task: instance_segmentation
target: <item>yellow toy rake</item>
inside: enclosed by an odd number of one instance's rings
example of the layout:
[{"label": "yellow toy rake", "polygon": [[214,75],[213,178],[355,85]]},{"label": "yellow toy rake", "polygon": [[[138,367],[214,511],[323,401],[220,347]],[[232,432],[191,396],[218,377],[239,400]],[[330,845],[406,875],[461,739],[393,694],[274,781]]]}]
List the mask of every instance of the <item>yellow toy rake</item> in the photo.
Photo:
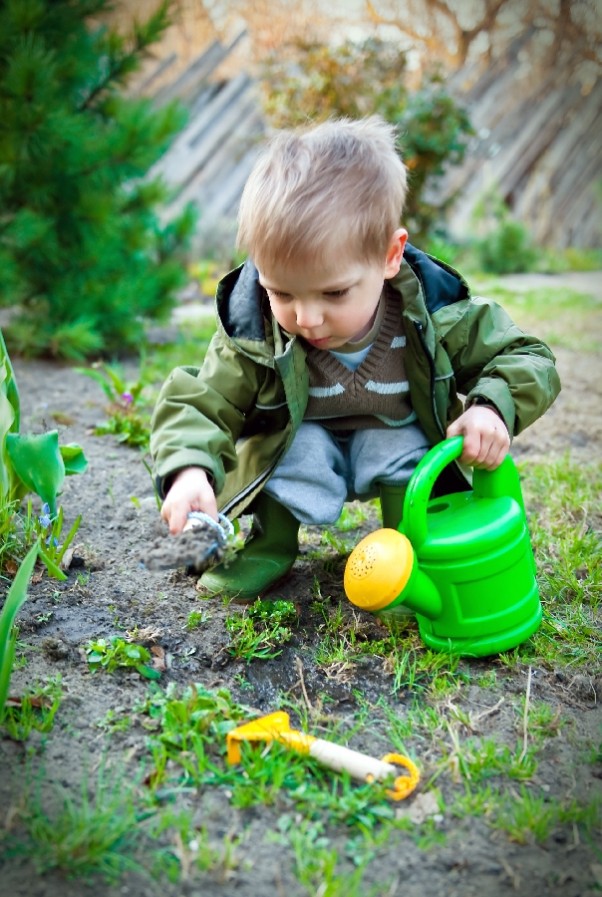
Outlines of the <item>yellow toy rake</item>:
[{"label": "yellow toy rake", "polygon": [[[231,765],[241,761],[241,742],[268,742],[276,741],[301,754],[309,755],[326,767],[338,772],[345,771],[354,779],[365,782],[382,781],[394,776],[393,787],[386,793],[394,800],[405,799],[416,787],[420,778],[418,769],[412,761],[402,755],[390,753],[379,760],[343,746],[290,728],[289,715],[281,710],[233,728],[227,735],[227,760]],[[399,767],[403,767],[406,773],[399,775]]]}]

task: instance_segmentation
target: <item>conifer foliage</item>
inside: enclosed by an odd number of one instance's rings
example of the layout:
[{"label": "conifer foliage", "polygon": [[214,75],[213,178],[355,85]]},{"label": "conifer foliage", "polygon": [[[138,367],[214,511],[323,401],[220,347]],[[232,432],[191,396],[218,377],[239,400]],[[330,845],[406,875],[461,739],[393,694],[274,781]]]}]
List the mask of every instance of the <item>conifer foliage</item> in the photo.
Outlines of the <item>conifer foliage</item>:
[{"label": "conifer foliage", "polygon": [[14,308],[6,339],[15,351],[80,359],[140,345],[146,319],[163,317],[174,304],[174,292],[184,279],[183,252],[195,220],[190,210],[167,226],[160,223],[157,206],[165,197],[165,188],[159,181],[144,177],[183,123],[183,111],[176,104],[156,109],[148,99],[127,96],[123,89],[128,78],[168,25],[170,0],[166,0],[156,13],[125,36],[101,23],[103,15],[112,7],[109,0],[2,0],[0,10],[0,304]]}]

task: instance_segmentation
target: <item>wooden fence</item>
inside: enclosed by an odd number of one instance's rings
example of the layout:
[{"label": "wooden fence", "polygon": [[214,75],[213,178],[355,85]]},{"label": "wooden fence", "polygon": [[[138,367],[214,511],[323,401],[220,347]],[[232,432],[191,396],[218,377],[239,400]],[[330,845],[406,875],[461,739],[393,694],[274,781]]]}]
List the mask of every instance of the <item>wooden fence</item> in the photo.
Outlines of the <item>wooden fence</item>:
[{"label": "wooden fence", "polygon": [[[456,197],[448,222],[450,232],[459,237],[475,234],[474,210],[484,191],[495,186],[516,218],[525,223],[538,243],[559,248],[570,245],[584,247],[601,246],[602,173],[601,168],[602,84],[598,80],[587,94],[555,69],[535,78],[523,61],[529,52],[529,34],[516,41],[508,56],[476,77],[474,70],[459,71],[449,82],[450,90],[465,104],[477,132],[463,165],[449,170],[439,188],[442,195]],[[189,109],[189,123],[152,171],[171,185],[174,195],[163,211],[168,219],[192,200],[201,211],[201,230],[206,235],[221,222],[234,220],[240,194],[267,128],[262,112],[256,83],[245,70],[225,79],[215,78],[215,71],[246,37],[242,32],[229,44],[211,43],[183,73],[154,92],[153,80],[165,77],[170,61],[165,59],[140,87],[160,104],[177,96]]]}]

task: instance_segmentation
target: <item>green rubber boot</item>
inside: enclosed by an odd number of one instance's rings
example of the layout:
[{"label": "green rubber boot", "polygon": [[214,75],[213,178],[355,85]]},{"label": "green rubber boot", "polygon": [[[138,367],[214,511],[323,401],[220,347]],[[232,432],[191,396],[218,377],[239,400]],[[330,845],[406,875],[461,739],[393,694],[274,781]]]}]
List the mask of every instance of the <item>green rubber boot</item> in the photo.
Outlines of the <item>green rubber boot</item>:
[{"label": "green rubber boot", "polygon": [[384,527],[397,530],[402,519],[404,498],[407,490],[407,485],[393,485],[379,484],[381,512]]},{"label": "green rubber boot", "polygon": [[298,555],[298,541],[299,521],[282,505],[265,493],[260,493],[253,503],[254,516],[250,534],[244,546],[228,564],[222,563],[203,574],[198,584],[211,593],[225,595],[238,601],[251,603],[286,576],[291,569]]}]

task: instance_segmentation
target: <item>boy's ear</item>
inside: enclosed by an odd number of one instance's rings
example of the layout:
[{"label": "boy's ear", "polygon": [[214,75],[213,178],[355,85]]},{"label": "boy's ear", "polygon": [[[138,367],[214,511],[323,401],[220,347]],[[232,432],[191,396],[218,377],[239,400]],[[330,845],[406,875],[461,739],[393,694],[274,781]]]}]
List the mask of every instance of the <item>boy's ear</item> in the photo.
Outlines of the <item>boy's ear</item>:
[{"label": "boy's ear", "polygon": [[390,279],[394,277],[398,274],[401,264],[405,247],[408,237],[408,233],[404,228],[399,228],[394,233],[391,238],[387,252],[385,264],[385,279]]}]

